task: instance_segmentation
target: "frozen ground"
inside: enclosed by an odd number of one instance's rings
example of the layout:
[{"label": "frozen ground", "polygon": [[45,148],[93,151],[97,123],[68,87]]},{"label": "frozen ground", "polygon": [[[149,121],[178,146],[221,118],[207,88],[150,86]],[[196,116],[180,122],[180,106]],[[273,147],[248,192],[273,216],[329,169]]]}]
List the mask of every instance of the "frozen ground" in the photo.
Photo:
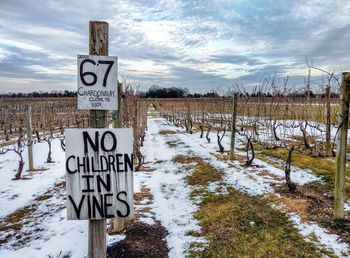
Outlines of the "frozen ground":
[{"label": "frozen ground", "polygon": [[[9,152],[1,158],[0,164],[1,190],[1,223],[4,223],[3,219],[9,214],[20,208],[31,207],[34,205],[35,211],[27,217],[23,218],[24,225],[19,231],[9,230],[1,232],[2,238],[13,235],[7,243],[0,248],[0,257],[29,257],[27,258],[45,257],[49,255],[69,254],[73,257],[83,257],[87,246],[86,239],[86,223],[83,221],[66,221],[65,197],[65,192],[63,188],[54,187],[55,185],[63,181],[65,172],[64,163],[64,153],[60,146],[60,141],[57,139],[52,142],[52,152],[54,163],[45,163],[48,147],[46,143],[41,143],[34,145],[34,160],[35,168],[39,168],[43,170],[32,172],[27,172],[28,166],[26,150],[23,154],[25,162],[23,174],[24,180],[11,180],[13,179],[18,161],[17,153]],[[39,201],[34,200],[42,195],[54,189],[54,196],[45,200]]]},{"label": "frozen ground", "polygon": [[64,153],[60,146],[60,141],[57,139],[52,142],[52,155],[54,163],[45,163],[46,161],[48,150],[48,143],[43,142],[33,145],[34,161],[35,168],[40,170],[33,172],[28,172],[28,160],[27,147],[23,153],[23,157],[25,163],[22,175],[25,180],[12,180],[16,172],[18,165],[19,157],[15,152],[11,151],[0,157],[0,179],[2,183],[0,185],[0,217],[4,217],[19,208],[33,201],[35,197],[45,192],[58,180],[64,177],[65,172],[64,163]]},{"label": "frozen ground", "polygon": [[[185,257],[189,246],[193,242],[206,242],[204,238],[188,236],[188,231],[201,231],[198,222],[194,219],[193,214],[197,209],[196,203],[189,198],[191,187],[186,184],[184,179],[189,172],[184,172],[182,167],[171,160],[177,155],[196,155],[204,159],[213,166],[224,172],[224,178],[225,182],[240,191],[253,195],[263,195],[267,193],[273,193],[273,185],[284,183],[284,172],[262,161],[256,159],[253,166],[248,168],[240,165],[238,161],[224,161],[216,157],[217,152],[216,135],[211,133],[212,142],[208,144],[205,139],[199,138],[199,133],[190,134],[184,133],[182,129],[175,127],[162,118],[149,118],[148,128],[142,152],[146,157],[145,171],[134,172],[134,188],[137,193],[143,188],[149,188],[153,198],[151,202],[145,201],[138,206],[136,210],[147,207],[151,210],[147,213],[143,214],[140,220],[151,225],[155,220],[159,220],[169,233],[166,239],[170,251],[169,257]],[[46,164],[47,143],[36,144],[34,148],[36,167],[44,169],[30,174],[24,171],[23,175],[28,179],[12,181],[18,161],[15,153],[8,153],[0,157],[0,179],[2,183],[0,187],[1,208],[0,223],[4,223],[9,214],[21,208],[32,207],[33,211],[23,218],[26,222],[19,230],[10,229],[0,232],[2,238],[8,237],[8,241],[0,246],[0,257],[28,258],[46,257],[51,254],[54,258],[61,253],[61,258],[65,255],[78,258],[85,257],[87,248],[87,221],[67,221],[65,205],[64,175],[64,153],[60,148],[58,140],[53,140],[53,158],[56,163]],[[310,241],[311,236],[315,235],[320,245],[334,252],[337,256],[341,257],[342,253],[349,252],[349,245],[340,242],[338,236],[327,234],[326,230],[314,223],[308,222],[302,222],[297,214],[290,214],[290,218],[303,236]],[[292,168],[292,180],[298,184],[304,184],[320,180],[311,171]],[[123,239],[123,235],[108,237],[108,243],[112,243]],[[160,130],[168,130],[177,131],[177,134],[159,135]],[[209,190],[215,191],[219,186],[214,183],[208,186]],[[229,134],[223,140],[224,146],[229,146]],[[176,142],[176,148],[172,148],[169,142]],[[225,193],[225,189],[221,189],[221,193]],[[237,142],[241,143],[239,135]],[[47,198],[40,198],[44,196],[51,196]]]},{"label": "frozen ground", "polygon": [[[176,148],[165,148],[161,151],[157,145],[155,149],[157,154],[161,152],[161,154],[149,157],[150,159],[159,160],[165,159],[169,160],[169,149],[173,157],[179,154],[190,154],[205,158],[211,165],[225,172],[225,181],[238,190],[253,195],[260,195],[273,192],[273,185],[284,184],[284,171],[268,164],[260,160],[255,159],[252,167],[242,167],[238,161],[232,161],[234,167],[230,166],[230,161],[225,162],[217,158],[215,154],[218,150],[215,134],[211,134],[212,140],[209,144],[205,139],[201,139],[198,133],[191,134],[183,133],[183,129],[174,127],[163,119],[155,118],[151,121],[150,131],[154,133],[156,126],[158,131],[163,130],[175,130],[180,133],[175,134],[171,134],[163,136],[168,142],[178,142]],[[334,252],[338,257],[347,257],[341,255],[349,252],[349,246],[339,240],[338,235],[330,234],[326,230],[315,223],[303,222],[298,218],[296,214],[291,214],[290,217],[296,227],[309,242],[314,235],[318,241],[313,241],[322,247]],[[294,182],[301,185],[322,180],[316,176],[309,170],[292,167],[291,176]],[[229,134],[223,139],[223,144],[229,147]],[[159,135],[152,139],[157,139],[157,144],[161,142]],[[237,141],[241,143],[242,138],[238,137]],[[174,229],[172,227],[168,227],[169,231]],[[153,143],[146,145],[151,147]],[[159,165],[160,169],[164,165]],[[148,151],[143,153],[150,153]],[[268,173],[262,173],[268,171]]]}]

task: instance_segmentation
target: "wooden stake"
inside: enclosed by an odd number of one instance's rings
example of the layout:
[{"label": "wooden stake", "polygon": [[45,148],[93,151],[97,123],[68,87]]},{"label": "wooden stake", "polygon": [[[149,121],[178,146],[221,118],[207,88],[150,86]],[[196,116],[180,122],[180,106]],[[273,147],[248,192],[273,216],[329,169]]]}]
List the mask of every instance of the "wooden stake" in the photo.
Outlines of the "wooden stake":
[{"label": "wooden stake", "polygon": [[122,126],[122,109],[121,111],[122,105],[122,100],[123,88],[122,83],[118,82],[118,110],[117,110],[113,112],[117,119],[113,120],[112,125],[113,128],[121,128]]},{"label": "wooden stake", "polygon": [[232,107],[231,124],[231,134],[230,151],[230,160],[233,160],[234,158],[235,137],[236,126],[236,122],[237,104],[238,94],[236,93],[234,93],[232,103]]},{"label": "wooden stake", "polygon": [[46,106],[46,104],[44,101],[44,107],[41,107],[40,112],[41,124],[41,128],[44,134],[45,134],[46,123],[45,120],[45,114],[44,110]]},{"label": "wooden stake", "polygon": [[[104,219],[102,220],[89,220],[88,248],[88,258],[102,258],[106,257],[106,220]],[[96,21],[89,21],[89,55],[101,55],[108,56],[108,23],[104,22]],[[106,113],[108,113],[104,110],[89,110],[89,127],[94,128],[105,128],[107,124]]]},{"label": "wooden stake", "polygon": [[33,171],[34,170],[33,159],[33,149],[32,132],[32,109],[31,105],[28,105],[27,114],[27,133],[28,151],[28,157],[29,171]]},{"label": "wooden stake", "polygon": [[330,144],[331,138],[331,114],[330,95],[330,85],[327,85],[326,90],[326,155],[329,156],[331,155],[331,142]]},{"label": "wooden stake", "polygon": [[344,203],[345,187],[346,161],[347,161],[346,156],[347,138],[349,118],[350,82],[350,72],[345,72],[342,74],[341,95],[340,103],[339,132],[336,157],[336,169],[335,180],[334,203],[334,220],[339,220],[344,219]]},{"label": "wooden stake", "polygon": [[[118,109],[115,114],[117,115],[116,119],[114,120],[112,125],[114,129],[115,128],[121,128],[122,126],[122,96],[123,92],[122,87],[122,83],[119,83],[118,81]],[[112,231],[113,233],[117,233],[123,231],[124,229],[124,219],[122,218],[114,218],[113,221],[113,226]]]}]

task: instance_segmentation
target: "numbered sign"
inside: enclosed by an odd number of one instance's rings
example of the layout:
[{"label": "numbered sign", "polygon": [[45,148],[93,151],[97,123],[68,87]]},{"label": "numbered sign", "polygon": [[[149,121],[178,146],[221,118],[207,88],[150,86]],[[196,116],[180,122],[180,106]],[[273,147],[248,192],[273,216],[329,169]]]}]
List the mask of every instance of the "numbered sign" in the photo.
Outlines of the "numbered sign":
[{"label": "numbered sign", "polygon": [[78,109],[91,110],[117,110],[118,105],[117,78],[118,69],[117,62],[117,57],[113,56],[102,56],[82,55],[78,55],[77,60],[78,82],[78,88],[77,92],[78,100]]}]

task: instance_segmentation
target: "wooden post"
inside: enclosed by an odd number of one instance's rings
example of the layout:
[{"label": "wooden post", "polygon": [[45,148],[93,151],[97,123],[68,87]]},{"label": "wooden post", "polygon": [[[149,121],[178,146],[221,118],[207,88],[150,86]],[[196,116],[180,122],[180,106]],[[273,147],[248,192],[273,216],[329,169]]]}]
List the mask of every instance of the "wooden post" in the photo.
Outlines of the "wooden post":
[{"label": "wooden post", "polygon": [[231,124],[231,134],[230,151],[230,160],[233,160],[234,158],[235,137],[236,126],[236,122],[237,104],[238,94],[236,93],[234,93],[232,103],[232,107]]},{"label": "wooden post", "polygon": [[118,82],[118,110],[114,111],[113,112],[116,117],[113,121],[112,123],[112,127],[115,128],[121,128],[122,126],[122,109],[121,111],[122,105],[122,100],[123,88],[122,83]]},{"label": "wooden post", "polygon": [[[115,113],[117,116],[112,125],[113,128],[121,128],[122,126],[122,100],[123,88],[122,83],[119,83],[118,81],[118,109]],[[115,233],[122,232],[120,231],[124,230],[124,219],[122,218],[114,218],[113,221],[113,225],[112,232]]]},{"label": "wooden post", "polygon": [[46,123],[45,120],[45,115],[44,108],[46,107],[46,102],[44,105],[45,105],[44,107],[41,106],[40,112],[41,124],[41,128],[43,131],[44,136],[45,134]]},{"label": "wooden post", "polygon": [[133,131],[137,132],[138,127],[140,123],[139,124],[140,120],[141,117],[139,113],[140,113],[139,111],[140,107],[139,102],[137,97],[135,100],[136,107],[135,110],[135,126],[134,124],[135,130]]},{"label": "wooden post", "polygon": [[31,105],[28,105],[27,112],[27,133],[28,151],[28,157],[29,171],[33,171],[34,170],[33,159],[33,150],[32,131],[32,109]]},{"label": "wooden post", "polygon": [[334,197],[334,220],[339,220],[344,219],[344,199],[345,191],[344,187],[345,183],[346,165],[346,156],[347,138],[349,118],[349,104],[350,96],[349,98],[350,90],[350,72],[345,72],[342,74],[341,95],[340,103],[339,132],[338,141],[337,145],[336,162],[335,186]]},{"label": "wooden post", "polygon": [[[106,218],[101,220],[89,220],[88,241],[88,258],[102,258],[106,257]],[[108,56],[108,23],[104,22],[96,21],[89,21],[89,55],[101,55]],[[107,124],[106,121],[106,115],[107,111],[103,110],[89,110],[89,127],[94,128],[105,128]]]},{"label": "wooden post", "polygon": [[326,155],[329,156],[331,155],[331,143],[330,145],[331,137],[331,114],[330,95],[330,85],[327,85],[326,90]]}]

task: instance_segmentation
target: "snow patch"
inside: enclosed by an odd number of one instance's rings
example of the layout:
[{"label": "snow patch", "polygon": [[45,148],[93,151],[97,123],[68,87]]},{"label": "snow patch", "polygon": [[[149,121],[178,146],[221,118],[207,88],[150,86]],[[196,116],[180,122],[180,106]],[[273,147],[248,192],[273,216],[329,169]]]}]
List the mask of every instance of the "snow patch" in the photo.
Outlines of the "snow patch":
[{"label": "snow patch", "polygon": [[[341,242],[338,235],[327,232],[327,230],[312,222],[308,222],[304,223],[301,220],[300,216],[295,213],[290,213],[290,219],[298,230],[299,230],[300,234],[310,241],[315,243],[315,244],[328,250],[333,251],[336,256],[341,257],[348,257],[348,255],[343,255],[349,253],[349,248],[348,244]],[[317,243],[310,238],[316,237]]]}]

